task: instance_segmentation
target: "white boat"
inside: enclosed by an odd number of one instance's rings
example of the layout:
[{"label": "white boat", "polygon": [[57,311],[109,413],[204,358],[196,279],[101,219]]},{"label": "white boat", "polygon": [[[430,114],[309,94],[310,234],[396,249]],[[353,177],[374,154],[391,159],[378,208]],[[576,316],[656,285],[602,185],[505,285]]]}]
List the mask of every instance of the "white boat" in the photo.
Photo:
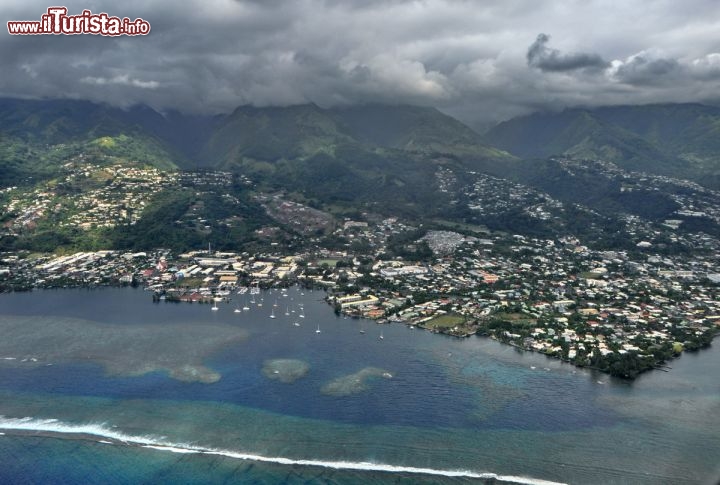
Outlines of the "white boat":
[{"label": "white boat", "polygon": [[289,307],[286,307],[286,310],[285,315],[288,316],[290,315],[289,311]]},{"label": "white boat", "polygon": [[318,327],[315,333],[319,334],[320,333],[321,333],[320,327],[318,323]]},{"label": "white boat", "polygon": [[299,327],[300,325],[300,323],[296,321],[293,323],[294,326]]},{"label": "white boat", "polygon": [[234,313],[241,313],[242,311],[239,306],[239,305],[234,309]]},{"label": "white boat", "polygon": [[276,318],[275,314],[274,313],[274,307],[271,312],[270,318],[272,319]]},{"label": "white boat", "polygon": [[379,339],[383,340],[384,338],[382,330],[381,331],[381,335],[380,333]]},{"label": "white boat", "polygon": [[216,302],[214,302],[212,307],[211,310],[216,311],[220,309],[217,306]]}]

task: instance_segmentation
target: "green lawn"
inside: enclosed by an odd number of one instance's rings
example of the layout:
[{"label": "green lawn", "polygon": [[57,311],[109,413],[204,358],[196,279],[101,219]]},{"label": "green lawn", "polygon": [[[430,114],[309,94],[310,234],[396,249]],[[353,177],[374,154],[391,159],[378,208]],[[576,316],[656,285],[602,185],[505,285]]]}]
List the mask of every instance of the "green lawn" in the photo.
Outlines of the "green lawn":
[{"label": "green lawn", "polygon": [[452,328],[459,325],[463,324],[465,321],[465,317],[455,314],[447,314],[438,316],[429,321],[424,323],[423,326],[430,328]]}]

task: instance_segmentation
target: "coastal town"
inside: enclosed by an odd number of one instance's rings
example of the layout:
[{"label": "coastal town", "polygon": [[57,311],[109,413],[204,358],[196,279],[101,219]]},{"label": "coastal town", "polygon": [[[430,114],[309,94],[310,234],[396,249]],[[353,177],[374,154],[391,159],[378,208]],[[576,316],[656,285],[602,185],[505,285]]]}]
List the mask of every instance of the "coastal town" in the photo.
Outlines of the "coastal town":
[{"label": "coastal town", "polygon": [[[62,177],[25,192],[9,186],[0,195],[3,219],[1,237],[14,238],[33,233],[39,226],[71,227],[84,232],[89,242],[98,230],[134,226],[157,193],[189,190],[196,196],[211,194],[221,199],[222,215],[214,214],[200,198],[171,223],[204,237],[244,223],[240,198],[246,191],[265,222],[254,230],[252,248],[195,248],[191,251],[111,249],[48,252],[21,250],[0,252],[0,291],[25,291],[33,289],[130,285],[145,288],[156,302],[218,303],[236,301],[249,289],[301,286],[325,289],[327,302],[338,314],[388,324],[403,324],[455,337],[488,336],[510,345],[630,379],[649,369],[665,369],[672,357],[710,345],[720,325],[720,244],[717,237],[702,230],[720,222],[719,195],[688,181],[619,170],[614,164],[561,159],[556,161],[563,170],[606,177],[626,192],[661,189],[672,196],[675,209],[671,216],[660,220],[624,213],[611,220],[586,206],[562,202],[535,188],[490,175],[472,172],[461,175],[440,166],[434,177],[439,192],[456,198],[449,203],[465,209],[469,219],[488,221],[488,225],[430,218],[421,222],[368,210],[344,217],[313,207],[284,192],[262,192],[246,176],[217,171],[164,171],[139,164],[129,166],[108,162],[92,164],[81,155],[65,163]],[[510,213],[529,227],[525,234],[503,230],[502,225]],[[567,221],[586,220],[587,224],[571,232]]]},{"label": "coastal town", "polygon": [[4,290],[114,285],[144,286],[157,301],[206,303],[228,301],[253,288],[287,287],[296,284],[327,290],[326,300],[338,314],[375,320],[379,324],[400,323],[454,336],[486,335],[508,344],[628,378],[652,368],[664,369],[672,357],[709,345],[720,324],[719,271],[716,251],[693,257],[659,255],[643,244],[633,253],[591,250],[575,239],[542,240],[516,235],[465,236],[451,231],[429,231],[421,238],[407,243],[407,251],[429,248],[432,254],[421,260],[389,255],[383,242],[416,229],[389,217],[373,225],[348,219],[337,232],[347,239],[365,239],[364,247],[378,246],[364,255],[346,250],[320,249],[299,254],[219,252],[209,248],[174,255],[168,249],[134,253],[107,250],[63,255],[3,254],[0,258],[0,283]]}]

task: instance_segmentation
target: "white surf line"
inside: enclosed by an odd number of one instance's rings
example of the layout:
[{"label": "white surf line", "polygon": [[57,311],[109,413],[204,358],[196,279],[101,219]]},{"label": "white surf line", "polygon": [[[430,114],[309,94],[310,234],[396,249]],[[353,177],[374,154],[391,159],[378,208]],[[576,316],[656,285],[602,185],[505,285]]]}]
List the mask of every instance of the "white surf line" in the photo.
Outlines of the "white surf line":
[{"label": "white surf line", "polygon": [[0,416],[0,429],[21,431],[48,432],[63,434],[84,434],[111,439],[128,444],[161,451],[186,454],[200,454],[217,455],[237,459],[286,465],[314,466],[339,470],[368,471],[396,473],[421,474],[435,476],[475,478],[528,485],[565,485],[563,483],[534,478],[457,470],[447,470],[366,462],[330,461],[307,459],[295,459],[283,457],[270,457],[234,451],[201,447],[193,445],[167,442],[163,439],[150,436],[133,436],[109,429],[102,424],[71,424],[61,422],[55,419],[11,418]]},{"label": "white surf line", "polygon": [[151,437],[126,435],[107,428],[100,424],[83,424],[77,425],[73,424],[63,423],[56,419],[37,419],[29,417],[21,418],[7,418],[0,415],[0,429],[21,431],[50,432],[61,434],[85,434],[94,436],[107,438],[123,442],[141,445],[157,443],[157,439]]}]

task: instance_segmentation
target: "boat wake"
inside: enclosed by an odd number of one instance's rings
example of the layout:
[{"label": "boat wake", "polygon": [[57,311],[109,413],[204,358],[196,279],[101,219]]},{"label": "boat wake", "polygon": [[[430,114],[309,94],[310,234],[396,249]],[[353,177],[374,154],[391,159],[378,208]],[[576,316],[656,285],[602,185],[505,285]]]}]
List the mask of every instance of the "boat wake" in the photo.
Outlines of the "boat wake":
[{"label": "boat wake", "polygon": [[473,478],[525,485],[563,485],[557,482],[533,478],[485,473],[461,470],[447,470],[367,462],[337,461],[329,461],[313,459],[300,459],[281,457],[272,457],[237,451],[211,448],[188,444],[168,442],[165,438],[146,435],[129,435],[108,427],[104,424],[70,424],[55,419],[23,418],[8,418],[0,415],[0,430],[49,434],[61,436],[68,435],[90,439],[104,438],[101,443],[116,444],[184,454],[196,454],[217,455],[237,459],[286,465],[295,465],[343,470],[415,474],[435,476]]}]

